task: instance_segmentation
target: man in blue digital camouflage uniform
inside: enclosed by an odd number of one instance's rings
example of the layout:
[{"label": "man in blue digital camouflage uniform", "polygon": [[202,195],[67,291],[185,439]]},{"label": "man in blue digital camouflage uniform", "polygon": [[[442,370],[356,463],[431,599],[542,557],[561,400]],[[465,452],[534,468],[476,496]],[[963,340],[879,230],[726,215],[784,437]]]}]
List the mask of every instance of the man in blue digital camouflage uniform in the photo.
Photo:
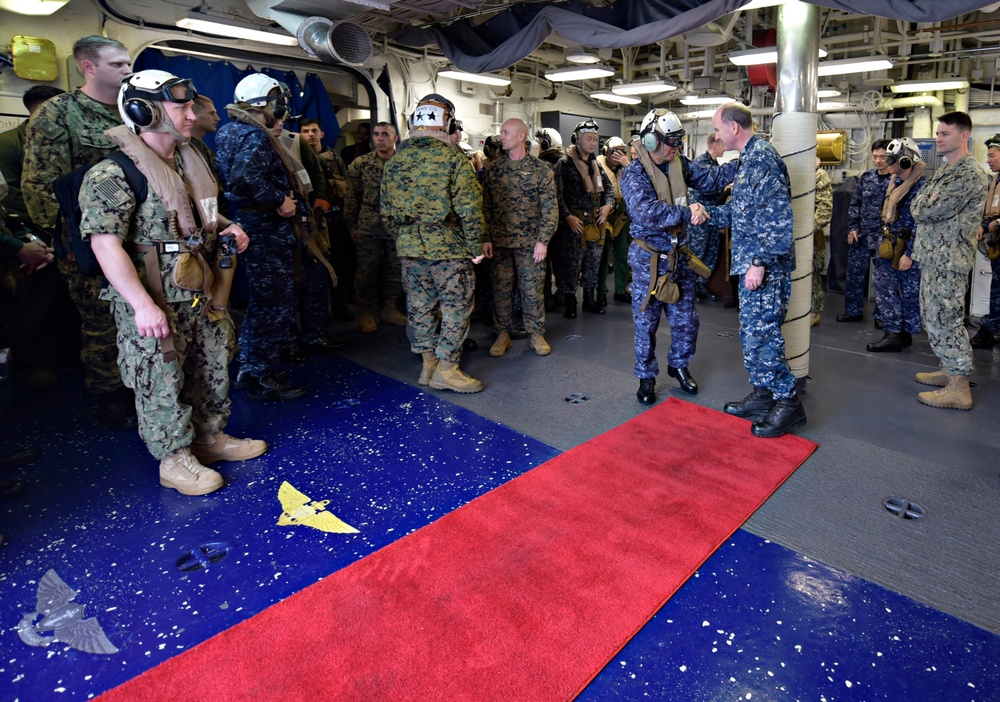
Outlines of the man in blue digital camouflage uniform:
[{"label": "man in blue digital camouflage uniform", "polygon": [[707,209],[718,225],[732,228],[732,255],[731,274],[743,276],[739,291],[740,333],[745,365],[754,390],[742,400],[725,404],[726,413],[748,418],[764,417],[752,425],[751,432],[758,437],[777,437],[805,424],[806,416],[796,392],[796,381],[787,363],[781,327],[787,311],[791,288],[791,274],[795,267],[790,181],[784,162],[773,147],[756,134],[750,110],[739,103],[728,103],[718,109],[713,117],[713,128],[727,150],[741,151],[730,203]]},{"label": "man in blue digital camouflage uniform", "polygon": [[[885,193],[890,177],[885,158],[885,150],[890,140],[882,139],[874,142],[871,151],[874,168],[861,174],[856,185],[849,208],[848,257],[845,287],[845,312],[836,317],[837,322],[863,322],[864,299],[871,262],[880,241],[880,215]],[[880,316],[876,302],[874,317],[879,320]]]},{"label": "man in blue digital camouflage uniform", "polygon": [[[678,152],[685,133],[677,116],[665,109],[656,109],[648,113],[642,122],[640,139],[632,143],[638,156],[623,170],[621,188],[631,221],[632,242],[629,252],[629,262],[633,276],[632,301],[635,332],[635,373],[640,381],[637,399],[644,404],[652,404],[656,398],[654,388],[659,366],[655,356],[656,335],[662,311],[667,316],[671,333],[671,344],[668,353],[668,375],[677,379],[683,392],[694,395],[699,387],[687,367],[695,352],[699,323],[695,303],[695,287],[697,276],[686,264],[678,249],[686,246],[686,223],[700,224],[708,219],[701,203],[688,204],[687,184],[705,191],[720,191],[731,180],[736,169],[735,163],[719,168],[711,168],[691,161]],[[674,284],[679,288],[679,298],[667,305],[650,293],[651,283],[669,272]]]},{"label": "man in blue digital camouflage uniform", "polygon": [[298,244],[292,219],[297,213],[297,203],[292,196],[294,176],[282,158],[283,148],[269,131],[287,112],[285,96],[279,82],[259,72],[246,77],[238,84],[234,93],[235,104],[226,107],[232,120],[217,131],[217,164],[233,219],[240,221],[255,243],[240,259],[246,268],[249,285],[248,309],[240,332],[240,368],[234,386],[248,389],[248,397],[257,400],[293,400],[305,395],[304,387],[288,385],[278,367],[281,352],[293,346],[295,339],[294,247]]},{"label": "man in blue digital camouflage uniform", "polygon": [[[720,234],[718,226],[709,220],[699,225],[689,224],[687,229],[690,249],[707,267],[710,271],[714,269],[718,260],[720,247]],[[708,135],[706,145],[706,151],[695,158],[693,162],[712,168],[719,165],[718,159],[724,155],[725,150],[722,144],[712,133]],[[691,202],[709,206],[722,204],[724,200],[723,191],[703,191],[691,188]],[[708,279],[699,278],[695,287],[696,299],[713,301],[717,298],[707,287]]]},{"label": "man in blue digital camouflage uniform", "polygon": [[873,277],[878,307],[881,311],[884,334],[879,341],[867,344],[868,352],[899,352],[902,348],[912,345],[912,335],[921,331],[919,294],[920,282],[920,265],[912,259],[916,226],[910,211],[910,204],[925,183],[923,176],[924,165],[920,159],[919,147],[909,137],[891,141],[884,154],[891,174],[881,213],[882,228]]}]

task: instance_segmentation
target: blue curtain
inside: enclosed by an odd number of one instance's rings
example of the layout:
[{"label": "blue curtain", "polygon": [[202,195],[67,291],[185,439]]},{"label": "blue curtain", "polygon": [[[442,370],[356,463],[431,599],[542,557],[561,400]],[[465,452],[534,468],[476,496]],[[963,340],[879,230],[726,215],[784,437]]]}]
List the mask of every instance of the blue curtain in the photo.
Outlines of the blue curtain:
[{"label": "blue curtain", "polygon": [[[291,95],[289,114],[316,119],[324,131],[323,144],[333,149],[339,137],[340,129],[332,104],[319,76],[313,73],[307,73],[304,86],[294,72],[265,68],[258,70],[250,66],[241,71],[227,61],[211,61],[189,56],[166,57],[159,50],[146,50],[139,55],[133,66],[135,71],[154,69],[167,71],[182,78],[190,78],[198,92],[212,99],[221,118],[220,127],[230,120],[224,107],[232,103],[235,87],[244,76],[260,72],[288,85]],[[204,141],[214,150],[214,134],[207,134]],[[287,128],[294,129],[297,125],[288,122]]]}]

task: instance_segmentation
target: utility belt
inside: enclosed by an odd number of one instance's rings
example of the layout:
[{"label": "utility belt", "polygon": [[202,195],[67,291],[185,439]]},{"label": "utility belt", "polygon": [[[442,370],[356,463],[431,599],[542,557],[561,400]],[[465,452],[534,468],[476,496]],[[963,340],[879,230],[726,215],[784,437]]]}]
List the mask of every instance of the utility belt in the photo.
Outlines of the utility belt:
[{"label": "utility belt", "polygon": [[570,210],[571,214],[579,219],[583,222],[583,230],[581,233],[581,246],[585,251],[589,243],[596,243],[603,246],[605,235],[605,228],[596,223],[599,217],[597,209],[589,211],[579,210]]},{"label": "utility belt", "polygon": [[[649,286],[640,311],[644,311],[651,297],[655,297],[665,304],[675,303],[680,297],[678,259],[700,277],[707,278],[711,275],[711,270],[696,256],[692,253],[687,245],[680,245],[676,236],[671,236],[672,246],[670,251],[664,252],[639,239],[633,240],[639,247],[651,254],[650,265]],[[660,260],[668,261],[668,271],[662,277],[658,273],[658,265]]]},{"label": "utility belt", "polygon": [[456,227],[461,225],[461,218],[456,214],[451,213],[445,217],[444,221],[432,222],[425,221],[418,218],[406,215],[402,219],[402,226],[422,225],[434,227]]},{"label": "utility belt", "polygon": [[[222,320],[225,316],[235,270],[235,243],[221,242],[231,236],[220,237],[220,254],[211,265],[204,255],[208,252],[199,239],[193,239],[197,244],[180,241],[161,241],[144,244],[133,243],[129,246],[137,253],[141,255],[145,269],[149,294],[157,305],[163,310],[167,309],[161,273],[160,256],[176,256],[171,276],[171,283],[180,289],[204,293],[203,297],[195,296],[194,307],[200,302],[204,303],[201,313],[214,322]],[[172,333],[160,340],[160,348],[166,362],[176,361],[176,351]]]},{"label": "utility belt", "polygon": [[898,270],[900,260],[904,252],[912,233],[909,229],[899,229],[895,234],[888,225],[883,224],[881,236],[882,240],[878,248],[878,257],[884,260],[891,260],[893,269]]}]

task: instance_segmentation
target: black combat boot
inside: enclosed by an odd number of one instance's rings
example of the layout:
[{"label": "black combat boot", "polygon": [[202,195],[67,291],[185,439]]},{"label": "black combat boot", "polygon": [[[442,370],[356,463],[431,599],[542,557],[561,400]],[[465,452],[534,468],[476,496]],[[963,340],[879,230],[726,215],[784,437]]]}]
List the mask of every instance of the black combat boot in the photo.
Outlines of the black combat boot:
[{"label": "black combat boot", "polygon": [[575,319],[577,316],[577,302],[575,293],[572,293],[564,295],[564,304],[565,308],[563,314],[564,318],[571,319]]},{"label": "black combat boot", "polygon": [[686,393],[692,395],[696,395],[698,391],[698,384],[690,373],[687,367],[679,368],[668,366],[668,376],[678,379],[681,389]]},{"label": "black combat boot", "polygon": [[593,288],[590,289],[584,289],[582,306],[584,311],[602,315],[606,314],[606,310],[595,302],[595,292]]},{"label": "black combat boot", "polygon": [[256,383],[247,390],[248,399],[263,401],[282,401],[298,399],[306,395],[306,389],[301,386],[290,385],[278,380],[275,375],[256,379]]},{"label": "black combat boot", "polygon": [[912,336],[909,332],[901,331],[899,334],[900,344],[902,348],[906,348],[912,346]]},{"label": "black combat boot", "polygon": [[724,410],[727,414],[745,418],[753,418],[765,416],[775,405],[772,391],[766,388],[754,387],[750,394],[738,402],[725,403]]},{"label": "black combat boot", "polygon": [[777,399],[773,407],[762,420],[754,423],[751,428],[751,433],[755,436],[763,438],[773,438],[781,436],[806,424],[806,416],[801,403],[797,396],[785,399]]},{"label": "black combat boot", "polygon": [[649,405],[653,404],[656,400],[655,387],[655,378],[641,378],[639,388],[636,394],[637,398],[641,403]]},{"label": "black combat boot", "polygon": [[993,333],[990,332],[981,325],[978,331],[969,341],[973,349],[988,349],[993,347],[995,342]]},{"label": "black combat boot", "polygon": [[601,307],[608,307],[608,298],[607,293],[602,293],[598,292],[596,300],[597,304]]},{"label": "black combat boot", "polygon": [[876,353],[883,352],[900,352],[902,348],[900,336],[898,333],[886,332],[880,340],[876,342],[867,344],[866,347],[867,351]]}]

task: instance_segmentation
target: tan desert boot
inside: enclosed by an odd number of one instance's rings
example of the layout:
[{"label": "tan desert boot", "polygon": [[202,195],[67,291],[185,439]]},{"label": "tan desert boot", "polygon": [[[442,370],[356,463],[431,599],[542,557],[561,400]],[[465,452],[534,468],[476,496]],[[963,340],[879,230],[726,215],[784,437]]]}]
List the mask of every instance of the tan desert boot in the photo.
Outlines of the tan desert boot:
[{"label": "tan desert boot", "polygon": [[948,383],[948,373],[943,369],[938,369],[940,370],[930,373],[924,373],[926,372],[917,373],[915,377],[916,381],[922,384],[938,387],[945,387]]},{"label": "tan desert boot", "polygon": [[476,393],[484,390],[484,384],[462,372],[457,363],[441,360],[429,381],[430,387],[443,390],[450,390],[461,393]]},{"label": "tan desert boot", "polygon": [[530,341],[532,347],[535,351],[537,355],[544,356],[551,354],[551,348],[542,334],[532,334]]},{"label": "tan desert boot", "polygon": [[948,376],[948,382],[946,386],[938,390],[919,393],[918,400],[922,403],[933,407],[966,410],[971,410],[973,405],[968,376]]},{"label": "tan desert boot", "polygon": [[374,316],[374,312],[371,306],[364,305],[359,308],[359,330],[363,333],[374,333],[377,329],[377,325]]},{"label": "tan desert boot", "polygon": [[505,331],[499,333],[495,341],[490,349],[490,355],[494,357],[502,357],[512,345],[509,333]]},{"label": "tan desert boot", "polygon": [[217,472],[202,465],[192,454],[188,447],[183,447],[164,457],[160,463],[160,482],[162,486],[175,489],[183,495],[204,495],[215,491],[224,486],[223,477]]},{"label": "tan desert boot", "polygon": [[191,452],[198,461],[204,465],[220,461],[242,461],[257,457],[266,452],[268,447],[264,441],[251,439],[238,439],[221,432],[211,434],[204,434],[196,437],[190,448]]},{"label": "tan desert boot", "polygon": [[401,326],[406,326],[408,322],[407,316],[395,307],[394,305],[387,303],[383,308],[381,312],[381,321],[390,324]]},{"label": "tan desert boot", "polygon": [[429,385],[431,378],[437,369],[439,363],[434,351],[426,351],[422,353],[422,369],[419,377],[418,384],[424,386]]}]

